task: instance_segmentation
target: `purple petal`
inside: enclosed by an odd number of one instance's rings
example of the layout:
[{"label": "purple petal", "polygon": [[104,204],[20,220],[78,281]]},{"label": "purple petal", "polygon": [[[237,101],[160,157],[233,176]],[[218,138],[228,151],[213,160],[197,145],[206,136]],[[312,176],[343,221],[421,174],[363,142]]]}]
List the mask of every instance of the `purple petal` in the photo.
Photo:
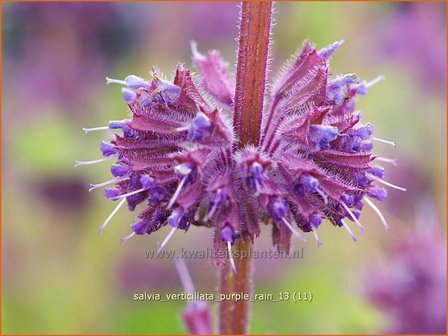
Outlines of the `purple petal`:
[{"label": "purple petal", "polygon": [[125,175],[129,173],[129,166],[126,165],[122,163],[117,163],[112,165],[110,170],[112,175],[115,177],[120,177]]},{"label": "purple petal", "polygon": [[130,75],[125,78],[126,85],[127,83],[128,88],[133,89],[139,89],[139,88],[148,86],[148,82],[145,81],[141,78],[134,75]]},{"label": "purple petal", "polygon": [[230,225],[226,225],[225,227],[221,229],[220,233],[222,238],[224,241],[233,243],[234,241],[234,232],[231,226]]},{"label": "purple petal", "polygon": [[126,88],[122,88],[122,98],[125,103],[129,104],[133,102],[134,102],[137,97],[137,94],[132,90]]},{"label": "purple petal", "polygon": [[100,149],[104,157],[110,156],[118,152],[117,151],[115,147],[115,146],[110,143],[103,141],[100,144]]},{"label": "purple petal", "polygon": [[122,194],[121,190],[116,188],[106,188],[103,193],[105,197],[109,199],[114,200],[119,196]]},{"label": "purple petal", "polygon": [[387,197],[387,190],[384,188],[373,188],[368,191],[368,196],[376,199],[380,201],[384,201]]},{"label": "purple petal", "polygon": [[328,60],[329,59],[330,59],[333,54],[344,42],[344,40],[339,40],[341,41],[337,41],[326,47],[321,49],[318,53],[320,56]]}]

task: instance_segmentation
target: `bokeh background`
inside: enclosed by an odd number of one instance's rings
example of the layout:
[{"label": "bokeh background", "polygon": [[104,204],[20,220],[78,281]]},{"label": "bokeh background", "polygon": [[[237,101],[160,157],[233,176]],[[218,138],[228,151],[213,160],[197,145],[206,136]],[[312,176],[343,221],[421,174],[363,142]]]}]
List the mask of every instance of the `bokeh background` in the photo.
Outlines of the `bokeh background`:
[{"label": "bokeh background", "polygon": [[[98,191],[88,192],[89,183],[110,179],[107,163],[74,169],[74,161],[100,158],[98,143],[108,135],[97,133],[84,134],[82,127],[106,125],[109,120],[122,119],[127,115],[117,86],[105,86],[105,77],[122,78],[131,73],[148,78],[153,64],[170,76],[177,61],[191,66],[189,42],[194,39],[202,50],[219,48],[232,67],[235,57],[238,11],[237,3],[15,3],[3,4],[2,47],[3,206],[2,231],[2,333],[181,333],[185,331],[179,315],[185,302],[134,302],[132,294],[146,292],[168,293],[183,291],[172,260],[147,260],[144,252],[155,248],[168,232],[164,229],[150,236],[135,237],[122,246],[117,241],[128,233],[135,214],[121,210],[100,237],[96,230],[115,206]],[[372,210],[363,211],[362,221],[367,229],[355,245],[345,231],[325,223],[319,231],[324,244],[319,250],[311,239],[305,244],[295,241],[295,249],[303,248],[303,260],[255,260],[255,292],[312,291],[312,303],[276,302],[257,302],[252,305],[250,333],[365,333],[402,330],[394,318],[414,304],[424,306],[428,314],[422,317],[433,328],[422,332],[444,332],[446,276],[445,206],[446,136],[446,7],[442,3],[276,3],[271,74],[309,37],[319,48],[341,38],[347,41],[332,59],[333,73],[354,72],[367,81],[383,74],[386,78],[357,103],[365,119],[374,123],[377,136],[397,141],[397,148],[376,143],[376,152],[386,157],[398,159],[398,167],[387,166],[386,179],[409,189],[406,193],[389,189],[389,198],[380,206],[392,227],[387,233]],[[216,273],[209,260],[187,260],[197,291],[212,292],[216,289]],[[206,229],[193,227],[187,235],[177,234],[169,244],[171,248],[211,247],[212,233]],[[264,230],[255,248],[270,248],[270,233]],[[404,244],[410,256],[396,260],[395,249]],[[418,331],[406,318],[404,323],[411,333]],[[427,244],[406,243],[424,236]],[[392,272],[383,268],[394,264]],[[423,315],[416,311],[405,316]]]}]

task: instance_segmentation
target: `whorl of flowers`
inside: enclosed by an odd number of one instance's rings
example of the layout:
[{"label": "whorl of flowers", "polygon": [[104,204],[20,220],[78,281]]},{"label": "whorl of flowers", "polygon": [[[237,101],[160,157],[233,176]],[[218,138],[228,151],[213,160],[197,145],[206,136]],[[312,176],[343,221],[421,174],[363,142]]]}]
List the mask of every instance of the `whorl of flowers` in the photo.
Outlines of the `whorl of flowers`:
[{"label": "whorl of flowers", "polygon": [[393,161],[372,155],[372,140],[386,141],[373,137],[373,124],[360,122],[361,114],[355,110],[355,96],[366,94],[367,88],[376,82],[360,82],[355,74],[332,76],[329,70],[329,59],[343,41],[339,41],[317,52],[309,42],[305,42],[301,51],[286,64],[265,99],[269,103],[263,114],[259,144],[241,147],[232,123],[233,103],[240,98],[234,96],[234,81],[219,53],[213,50],[202,56],[192,43],[193,62],[199,73],[199,78],[195,78],[190,71],[181,65],[177,65],[173,80],[168,80],[154,70],[150,81],[131,75],[122,80],[107,79],[108,83],[123,84],[122,97],[130,112],[129,119],[110,122],[108,126],[84,130],[117,130],[113,142],[102,142],[100,147],[105,159],[88,162],[77,162],[81,165],[110,159],[117,160],[111,165],[112,180],[91,187],[95,188],[111,184],[116,185],[104,191],[105,197],[120,203],[99,230],[102,231],[120,206],[126,202],[132,212],[141,203],[137,221],[131,225],[131,233],[123,241],[135,235],[150,234],[167,225],[172,229],[161,248],[176,230],[186,231],[193,225],[210,227],[215,229],[214,249],[219,250],[229,248],[238,239],[252,240],[260,234],[260,223],[271,225],[273,243],[280,251],[289,252],[291,233],[305,240],[301,232],[312,232],[320,245],[317,230],[325,218],[336,227],[344,227],[356,239],[345,219],[353,221],[361,230],[360,215],[365,202],[374,208],[387,228],[387,222],[370,199],[383,201],[388,194],[381,184],[401,189],[383,180],[384,169],[372,161]]}]

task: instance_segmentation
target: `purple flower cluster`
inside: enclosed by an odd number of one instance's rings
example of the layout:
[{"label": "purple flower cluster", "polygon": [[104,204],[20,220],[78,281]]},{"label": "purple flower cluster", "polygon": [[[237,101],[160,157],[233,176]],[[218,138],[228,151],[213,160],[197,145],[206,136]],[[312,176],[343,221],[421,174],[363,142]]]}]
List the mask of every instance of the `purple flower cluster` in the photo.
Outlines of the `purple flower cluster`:
[{"label": "purple flower cluster", "polygon": [[167,225],[172,228],[161,248],[176,230],[187,231],[192,224],[213,227],[215,231],[215,249],[230,249],[237,239],[253,239],[260,234],[260,223],[271,224],[274,245],[281,251],[289,252],[291,234],[305,240],[300,231],[313,233],[319,245],[317,231],[324,218],[337,227],[343,227],[356,239],[345,219],[353,221],[361,230],[360,215],[365,202],[378,213],[383,224],[388,227],[384,217],[370,199],[383,201],[388,194],[379,184],[402,189],[383,180],[384,170],[381,166],[373,165],[373,161],[391,161],[372,154],[372,141],[388,141],[373,137],[373,125],[360,123],[361,114],[355,110],[356,95],[364,95],[369,87],[376,82],[360,82],[355,74],[332,76],[329,71],[329,60],[342,41],[317,51],[309,42],[305,42],[300,52],[287,63],[271,87],[271,95],[265,98],[270,102],[263,114],[259,144],[241,147],[233,129],[232,120],[234,97],[234,81],[219,53],[213,50],[202,56],[193,42],[193,62],[199,73],[198,79],[187,69],[178,64],[173,81],[166,80],[155,70],[150,81],[131,75],[122,80],[107,79],[109,83],[122,84],[122,97],[131,112],[131,119],[110,122],[108,126],[84,130],[114,130],[118,132],[111,143],[102,142],[100,146],[104,159],[79,164],[100,162],[113,158],[118,161],[111,166],[113,179],[92,188],[115,184],[104,191],[105,197],[120,203],[99,230],[104,228],[118,208],[126,202],[131,212],[141,203],[141,210],[129,236],[149,234]]}]

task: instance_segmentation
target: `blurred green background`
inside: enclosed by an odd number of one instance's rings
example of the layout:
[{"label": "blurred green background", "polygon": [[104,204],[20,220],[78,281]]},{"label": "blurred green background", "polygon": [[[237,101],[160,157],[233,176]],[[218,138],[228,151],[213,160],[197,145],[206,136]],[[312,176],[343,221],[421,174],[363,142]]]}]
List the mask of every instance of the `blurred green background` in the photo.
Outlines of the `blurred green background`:
[{"label": "blurred green background", "polygon": [[[182,302],[133,302],[133,294],[146,291],[166,293],[183,291],[172,260],[148,260],[144,251],[155,248],[167,233],[166,228],[150,236],[135,237],[122,246],[117,241],[129,232],[128,225],[134,223],[134,214],[123,209],[100,237],[96,230],[115,206],[98,191],[87,192],[89,184],[109,180],[108,163],[74,169],[74,161],[100,158],[98,143],[106,137],[104,133],[83,134],[82,127],[106,125],[109,120],[126,118],[127,113],[116,86],[105,86],[105,77],[121,78],[133,74],[148,78],[153,64],[170,76],[177,61],[191,67],[189,41],[195,39],[201,51],[211,48],[219,49],[230,65],[234,64],[238,15],[238,3],[15,3],[3,4],[3,91],[2,120],[3,134],[2,303],[2,333],[184,333],[179,313],[186,304]],[[257,302],[252,305],[250,333],[379,333],[388,322],[387,317],[368,303],[363,294],[366,280],[361,275],[372,262],[384,260],[384,250],[403,234],[415,230],[415,210],[423,198],[432,200],[437,213],[440,236],[445,232],[446,108],[445,104],[446,44],[445,3],[291,3],[277,3],[273,33],[271,75],[308,37],[320,48],[336,40],[345,39],[345,43],[332,58],[332,73],[354,72],[367,81],[383,74],[387,79],[369,90],[369,95],[358,100],[358,107],[364,114],[364,120],[373,122],[377,136],[397,141],[397,149],[376,143],[376,154],[398,159],[398,167],[386,166],[386,179],[409,189],[406,193],[390,190],[386,203],[379,205],[393,228],[387,233],[373,212],[366,208],[362,216],[366,231],[355,245],[345,231],[325,223],[319,232],[324,244],[319,250],[311,239],[305,244],[294,240],[295,249],[303,248],[305,258],[296,260],[255,260],[254,287],[256,292],[311,291],[314,297],[312,303],[276,302]],[[208,260],[187,260],[197,291],[214,292],[217,285],[216,271]],[[212,231],[194,226],[186,235],[176,234],[169,247],[212,247]],[[270,231],[263,231],[255,249],[266,249],[271,246]]]}]

